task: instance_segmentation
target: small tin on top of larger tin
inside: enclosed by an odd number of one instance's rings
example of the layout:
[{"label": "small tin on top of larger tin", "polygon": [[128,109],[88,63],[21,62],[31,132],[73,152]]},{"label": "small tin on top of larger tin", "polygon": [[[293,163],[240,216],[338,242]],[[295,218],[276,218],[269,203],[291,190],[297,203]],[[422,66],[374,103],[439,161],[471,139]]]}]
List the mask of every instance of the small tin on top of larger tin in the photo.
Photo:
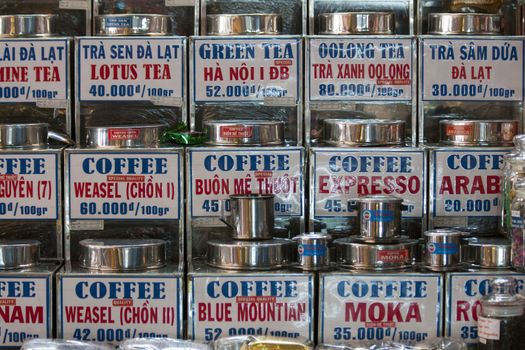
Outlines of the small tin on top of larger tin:
[{"label": "small tin on top of larger tin", "polygon": [[512,146],[514,137],[519,133],[520,122],[517,120],[470,120],[462,119],[458,120],[448,119],[440,120],[440,143],[445,145],[460,146]]},{"label": "small tin on top of larger tin", "polygon": [[369,195],[360,197],[356,200],[359,213],[358,217],[361,237],[379,242],[383,240],[392,240],[401,235],[401,218],[402,204],[403,200],[394,196],[384,195]]},{"label": "small tin on top of larger tin", "polygon": [[0,270],[4,270],[25,268],[33,266],[39,263],[40,257],[40,250],[41,242],[34,240],[2,240],[0,243]]},{"label": "small tin on top of larger tin", "polygon": [[399,120],[367,119],[325,119],[323,129],[323,142],[328,145],[332,146],[343,147],[351,146],[355,147],[364,146],[402,146],[405,142],[405,121]]},{"label": "small tin on top of larger tin", "polygon": [[284,144],[284,132],[285,126],[283,121],[263,120],[208,120],[204,122],[204,127],[208,140],[206,144],[218,146],[279,146]]},{"label": "small tin on top of larger tin", "polygon": [[280,14],[272,13],[251,13],[249,14],[215,14],[207,15],[207,35],[218,36],[252,35],[279,35],[282,31],[282,18]]},{"label": "small tin on top of larger tin", "polygon": [[80,242],[80,266],[84,268],[103,271],[112,271],[116,272],[125,271],[136,271],[154,269],[159,268],[164,266],[166,262],[166,241],[157,239],[85,239]]},{"label": "small tin on top of larger tin", "polygon": [[424,257],[425,263],[425,267],[433,271],[452,271],[459,268],[461,261],[461,241],[467,234],[464,232],[452,229],[444,228],[442,229],[435,229],[426,231],[423,235],[426,243],[426,247]]},{"label": "small tin on top of larger tin", "polygon": [[430,13],[428,17],[428,34],[439,35],[499,35],[501,32],[501,27],[502,17],[497,14],[463,13]]},{"label": "small tin on top of larger tin", "polygon": [[100,15],[95,17],[95,34],[103,36],[136,36],[140,35],[147,36],[160,36],[169,35],[171,32],[171,19],[169,15],[153,14],[110,14],[106,15]]},{"label": "small tin on top of larger tin", "polygon": [[304,270],[309,271],[323,270],[330,267],[330,263],[329,244],[331,240],[331,236],[325,233],[311,232],[310,233],[306,233],[293,237],[293,240],[297,242],[298,246],[297,247],[299,267]]},{"label": "small tin on top of larger tin", "polygon": [[390,12],[336,12],[334,13],[323,13],[319,14],[320,28],[319,34],[324,35],[355,35],[359,34],[368,35],[383,35],[394,34],[395,26],[395,18],[394,13]]},{"label": "small tin on top of larger tin", "polygon": [[167,130],[167,126],[163,124],[159,124],[157,125],[125,126],[90,126],[86,127],[87,144],[89,147],[102,148],[155,148],[159,146],[162,135]]},{"label": "small tin on top of larger tin", "polygon": [[57,25],[58,15],[50,14],[20,14],[16,15],[4,15],[0,16],[0,38],[13,37],[49,37],[57,35]]}]

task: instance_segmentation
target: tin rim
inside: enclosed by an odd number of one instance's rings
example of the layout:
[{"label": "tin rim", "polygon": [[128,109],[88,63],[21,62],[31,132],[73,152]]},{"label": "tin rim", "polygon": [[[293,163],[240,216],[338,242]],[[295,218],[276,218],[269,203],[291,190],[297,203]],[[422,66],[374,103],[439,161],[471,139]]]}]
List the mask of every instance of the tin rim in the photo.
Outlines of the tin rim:
[{"label": "tin rim", "polygon": [[428,16],[428,34],[441,35],[497,35],[501,34],[501,24],[502,16],[495,14],[471,13],[430,13]]},{"label": "tin rim", "polygon": [[[389,35],[394,34],[395,28],[395,17],[393,12],[377,11],[379,12],[366,11],[361,12],[344,12],[322,13],[318,15],[320,22],[320,26],[319,35],[356,35],[360,34],[379,35]],[[377,28],[373,28],[373,24],[377,24]],[[361,24],[366,24],[361,28]]]},{"label": "tin rim", "polygon": [[34,240],[22,240],[17,239],[13,240],[0,240],[0,250],[1,254],[0,271],[13,270],[21,269],[35,266],[39,264],[40,260],[40,254],[41,242]]},{"label": "tin rim", "polygon": [[[16,14],[14,15],[0,15],[0,38],[19,37],[23,38],[26,37],[53,37],[59,35],[56,31],[56,21],[58,20],[59,16],[55,14]],[[32,20],[36,23],[31,23],[28,27],[24,21]]]},{"label": "tin rim", "polygon": [[282,18],[280,14],[276,13],[246,13],[244,14],[210,14],[206,16],[207,26],[207,30],[206,35],[214,36],[257,35],[279,35],[282,31]]},{"label": "tin rim", "polygon": [[328,145],[340,147],[349,146],[361,147],[378,146],[402,146],[405,142],[405,130],[406,122],[402,120],[374,119],[325,119],[323,122],[323,138],[322,142]]},{"label": "tin rim", "polygon": [[441,229],[434,229],[425,231],[423,235],[426,237],[434,237],[453,236],[466,236],[470,235],[466,232],[465,232],[453,229],[439,228]]}]

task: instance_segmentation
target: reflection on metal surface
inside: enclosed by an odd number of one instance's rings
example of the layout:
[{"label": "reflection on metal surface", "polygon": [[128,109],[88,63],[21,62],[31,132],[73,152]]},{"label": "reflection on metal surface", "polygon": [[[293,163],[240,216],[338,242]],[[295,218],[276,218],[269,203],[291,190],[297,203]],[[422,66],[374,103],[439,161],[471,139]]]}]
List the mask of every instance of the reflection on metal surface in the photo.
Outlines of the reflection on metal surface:
[{"label": "reflection on metal surface", "polygon": [[20,14],[18,15],[6,15],[0,16],[0,38],[7,37],[48,37],[57,35],[56,23],[58,19],[58,15],[50,14]]},{"label": "reflection on metal surface", "polygon": [[268,121],[244,120],[208,120],[204,122],[204,129],[209,138],[206,144],[218,146],[279,146],[284,144],[284,131],[285,127],[284,122],[267,120]]},{"label": "reflection on metal surface", "polygon": [[443,35],[499,35],[501,32],[501,25],[502,19],[500,15],[494,14],[457,13],[431,13],[428,17],[428,34]]},{"label": "reflection on metal surface", "polygon": [[338,12],[334,13],[323,13],[319,14],[320,26],[319,34],[324,35],[353,35],[357,34],[376,35],[394,34],[395,18],[393,12]]},{"label": "reflection on metal surface", "polygon": [[207,15],[207,35],[227,36],[238,35],[279,35],[282,31],[282,20],[281,15],[273,13],[267,14],[223,14]]}]

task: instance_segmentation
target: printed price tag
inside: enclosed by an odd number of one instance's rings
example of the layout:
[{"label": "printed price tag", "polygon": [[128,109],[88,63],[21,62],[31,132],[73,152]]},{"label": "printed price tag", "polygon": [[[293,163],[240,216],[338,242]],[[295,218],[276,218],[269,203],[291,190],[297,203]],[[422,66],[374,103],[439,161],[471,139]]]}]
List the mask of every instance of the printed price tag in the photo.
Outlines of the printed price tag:
[{"label": "printed price tag", "polygon": [[2,39],[0,43],[0,103],[29,102],[33,103],[43,100],[56,100],[63,101],[68,99],[69,72],[68,68],[69,50],[69,41],[65,39],[42,40],[20,39]]},{"label": "printed price tag", "polygon": [[493,101],[511,101],[522,102],[524,91],[523,39],[506,39],[450,38],[443,39],[433,38],[422,38],[421,42],[422,68],[422,100],[427,101],[478,101],[482,102]]},{"label": "printed price tag", "polygon": [[236,102],[263,101],[267,98],[286,98],[286,105],[292,98],[296,105],[300,100],[301,58],[301,37],[245,38],[197,38],[192,40],[193,60],[192,68],[195,79],[193,86],[193,97],[195,102]]},{"label": "printed price tag", "polygon": [[59,8],[61,9],[82,10],[88,10],[89,8],[89,2],[86,0],[60,0],[59,3]]},{"label": "printed price tag", "polygon": [[[70,219],[94,219],[98,220],[111,219],[180,219],[180,197],[181,191],[180,166],[180,157],[177,152],[158,152],[152,153],[121,153],[80,152],[68,154]],[[120,137],[119,132],[112,137]]]},{"label": "printed price tag", "polygon": [[[251,193],[256,194],[275,194],[275,214],[282,216],[303,216],[302,200],[303,196],[303,149],[288,147],[276,150],[258,151],[248,151],[244,149],[230,149],[226,150],[197,148],[189,150],[190,164],[189,173],[191,198],[190,203],[192,217],[207,216],[221,216],[221,205],[227,213],[230,209],[228,199],[230,195]],[[246,133],[250,130],[234,130],[228,129],[228,133]]]},{"label": "printed price tag", "polygon": [[25,339],[38,338],[49,338],[51,335],[51,329],[52,325],[50,323],[52,310],[50,293],[51,283],[50,278],[46,277],[22,277],[13,275],[0,277],[0,321],[2,345],[0,347],[5,348],[20,347]]},{"label": "printed price tag", "polygon": [[502,182],[503,173],[502,168],[504,155],[508,153],[509,149],[464,149],[436,150],[431,152],[433,159],[433,166],[431,178],[431,193],[430,210],[433,217],[466,217],[470,216],[483,217],[499,217],[500,213]]},{"label": "printed price tag", "polygon": [[390,340],[410,344],[417,343],[440,336],[441,332],[441,317],[442,279],[439,274],[401,274],[384,276],[379,274],[358,274],[354,275],[333,273],[321,276],[320,294],[321,306],[320,325],[320,343],[333,343],[353,341],[374,340]]},{"label": "printed price tag", "polygon": [[54,153],[11,153],[3,152],[0,158],[0,220],[8,220],[49,219],[54,220],[58,218],[58,184],[58,155]]},{"label": "printed price tag", "polygon": [[152,277],[133,276],[127,277],[111,276],[107,277],[86,275],[78,276],[61,275],[59,290],[61,303],[59,311],[61,316],[60,332],[61,338],[68,339],[94,341],[108,343],[115,345],[125,339],[141,337],[161,337],[180,338],[181,315],[180,304],[180,298],[181,278],[174,276],[169,277],[160,275]]},{"label": "printed price tag", "polygon": [[[481,308],[480,301],[483,296],[487,295],[490,289],[490,280],[497,277],[514,277],[517,281],[517,293],[525,294],[525,274],[517,273],[506,270],[497,272],[480,272],[452,273],[448,274],[446,299],[445,336],[458,339],[462,339],[466,344],[476,344],[478,341],[478,333],[481,338],[482,331],[479,327],[479,322],[481,318]],[[485,325],[490,329],[490,324]],[[493,335],[494,332],[487,332]]]},{"label": "printed price tag", "polygon": [[[100,38],[94,39],[80,38],[77,59],[79,67],[78,92],[80,101],[154,101],[158,104],[162,97],[169,101],[183,100],[184,95],[185,75],[184,71],[186,39],[181,37],[165,38]],[[170,101],[169,106],[174,105]]]},{"label": "printed price tag", "polygon": [[309,38],[309,62],[308,60],[310,101],[353,100],[393,101],[410,101],[412,97],[412,90],[414,59],[414,41],[409,38],[404,39],[400,38],[391,39],[387,38],[378,39],[362,38],[323,38]]},{"label": "printed price tag", "polygon": [[192,298],[193,325],[191,326],[192,338],[198,341],[210,342],[222,337],[243,334],[263,335],[290,338],[304,340],[313,339],[313,277],[309,275],[262,275],[226,275],[222,276],[214,275],[203,276],[195,275],[191,277],[193,291]]},{"label": "printed price tag", "polygon": [[328,150],[316,149],[313,153],[313,192],[314,214],[315,218],[357,216],[357,211],[353,209],[354,199],[364,195],[392,195],[402,198],[407,207],[403,213],[403,217],[423,217],[424,197],[425,193],[426,163],[424,152],[420,150],[403,151],[398,149],[374,150]]}]

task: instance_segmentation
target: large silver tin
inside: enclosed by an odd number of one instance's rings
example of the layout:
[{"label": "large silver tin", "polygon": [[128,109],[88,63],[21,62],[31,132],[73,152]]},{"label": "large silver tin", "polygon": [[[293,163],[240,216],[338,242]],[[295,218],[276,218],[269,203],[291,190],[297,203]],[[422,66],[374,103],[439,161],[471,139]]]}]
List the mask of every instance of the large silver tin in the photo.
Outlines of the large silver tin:
[{"label": "large silver tin", "polygon": [[282,19],[280,15],[275,13],[268,14],[260,13],[255,13],[251,14],[223,14],[207,15],[206,19],[207,23],[207,30],[205,35],[227,36],[242,35],[279,35],[282,30]]},{"label": "large silver tin", "polygon": [[324,143],[330,146],[352,147],[361,146],[399,146],[404,144],[405,140],[405,122],[397,120],[363,119],[324,119]]},{"label": "large silver tin", "polygon": [[501,31],[501,27],[502,17],[497,14],[462,13],[430,13],[428,21],[428,34],[433,35],[498,35]]},{"label": "large silver tin", "polygon": [[401,235],[401,218],[402,204],[403,200],[394,196],[374,195],[370,195],[357,198],[358,219],[360,228],[360,233],[362,237],[380,242],[383,239],[394,239]]},{"label": "large silver tin", "polygon": [[40,261],[40,249],[41,243],[34,240],[2,240],[0,243],[0,270],[22,269],[31,267],[37,265]]},{"label": "large silver tin", "polygon": [[326,269],[330,267],[330,249],[329,245],[332,238],[329,234],[312,232],[310,233],[306,233],[293,237],[293,239],[297,244],[297,252],[299,267],[300,268],[306,271],[317,271]]},{"label": "large silver tin", "polygon": [[152,14],[113,14],[109,15],[103,15],[95,16],[95,35],[114,36],[165,36],[171,34],[171,19],[168,15]]},{"label": "large silver tin", "polygon": [[[502,269],[511,267],[511,243],[509,240],[502,238],[481,238],[469,240],[462,250],[462,261],[470,266],[470,267],[484,269]],[[463,254],[465,254],[467,259],[463,259]]]},{"label": "large silver tin", "polygon": [[18,15],[4,15],[0,16],[0,38],[9,37],[48,37],[57,35],[57,25],[58,15],[48,14],[22,14]]},{"label": "large silver tin", "polygon": [[231,195],[229,200],[230,202],[230,212],[229,216],[224,216],[224,206],[221,207],[221,220],[233,229],[232,238],[236,240],[265,240],[273,238],[274,222],[274,195],[251,195]]},{"label": "large silver tin", "polygon": [[63,143],[67,145],[73,145],[74,141],[66,135],[55,131],[49,130],[49,124],[45,123],[33,123],[29,124],[0,124],[0,149],[15,148],[41,148],[47,146],[49,139]]},{"label": "large silver tin", "polygon": [[508,147],[513,146],[513,137],[520,133],[520,122],[516,120],[467,120],[445,119],[440,121],[440,143],[444,145],[455,146],[493,146]]},{"label": "large silver tin", "polygon": [[451,229],[436,229],[434,230],[430,230],[423,233],[426,243],[426,247],[424,257],[426,268],[433,271],[453,271],[458,269],[461,262],[461,238],[466,234],[463,232]]},{"label": "large silver tin", "polygon": [[110,350],[113,348],[105,344],[83,341],[72,340],[52,339],[31,339],[26,341],[25,341],[21,349],[26,350],[42,350],[46,349],[51,350]]},{"label": "large silver tin", "polygon": [[393,12],[337,12],[333,13],[323,13],[319,14],[320,26],[320,35],[355,35],[359,34],[370,35],[390,35],[395,33],[395,20]]},{"label": "large silver tin", "polygon": [[101,148],[145,148],[158,147],[163,133],[168,129],[167,125],[153,125],[133,126],[128,126],[86,127],[87,137],[86,143],[88,147]]}]

